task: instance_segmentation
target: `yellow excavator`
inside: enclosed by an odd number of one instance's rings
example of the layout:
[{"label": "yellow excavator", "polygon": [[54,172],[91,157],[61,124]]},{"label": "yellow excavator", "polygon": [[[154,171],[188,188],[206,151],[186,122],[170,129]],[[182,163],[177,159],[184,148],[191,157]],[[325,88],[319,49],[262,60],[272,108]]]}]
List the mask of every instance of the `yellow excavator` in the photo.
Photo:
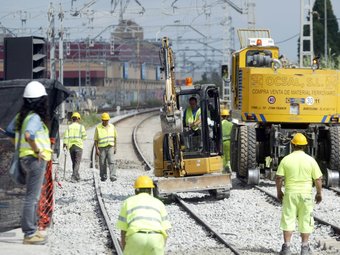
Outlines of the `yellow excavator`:
[{"label": "yellow excavator", "polygon": [[[220,109],[219,94],[217,86],[213,84],[182,86],[175,86],[174,61],[174,55],[170,46],[168,37],[163,37],[160,52],[161,69],[165,82],[165,88],[163,106],[160,113],[161,125],[162,131],[157,133],[154,138],[153,146],[154,154],[154,173],[156,177],[160,177],[155,181],[155,195],[161,198],[168,198],[172,193],[184,192],[207,191],[212,195],[218,199],[226,198],[230,196],[231,181],[231,177],[230,173],[223,173],[223,164],[222,157],[223,153],[222,130],[220,115]],[[187,123],[189,118],[188,116],[189,101],[196,101],[197,105],[196,114],[201,115],[196,117],[196,121],[192,123]]]}]

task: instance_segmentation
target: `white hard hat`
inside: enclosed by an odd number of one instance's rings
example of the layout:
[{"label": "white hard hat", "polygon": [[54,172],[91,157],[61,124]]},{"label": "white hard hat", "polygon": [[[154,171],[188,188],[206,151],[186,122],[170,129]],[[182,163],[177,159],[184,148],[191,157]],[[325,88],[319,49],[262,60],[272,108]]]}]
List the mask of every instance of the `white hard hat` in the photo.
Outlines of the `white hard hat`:
[{"label": "white hard hat", "polygon": [[46,90],[44,86],[44,85],[37,81],[31,81],[26,85],[23,96],[25,98],[38,98],[43,96],[47,96]]}]

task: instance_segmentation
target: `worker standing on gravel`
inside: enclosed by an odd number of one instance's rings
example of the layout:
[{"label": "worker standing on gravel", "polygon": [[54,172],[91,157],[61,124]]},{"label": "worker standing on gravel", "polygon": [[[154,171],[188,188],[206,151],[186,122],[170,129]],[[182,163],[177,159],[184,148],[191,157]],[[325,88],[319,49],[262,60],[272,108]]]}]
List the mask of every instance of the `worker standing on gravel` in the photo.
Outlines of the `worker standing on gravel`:
[{"label": "worker standing on gravel", "polygon": [[100,172],[101,181],[106,181],[107,177],[107,164],[110,172],[110,180],[115,182],[117,178],[116,174],[116,170],[114,166],[114,154],[116,154],[117,146],[117,132],[115,127],[113,124],[109,123],[110,117],[108,113],[104,112],[101,117],[102,123],[96,126],[94,138],[95,142],[96,154],[99,156]]},{"label": "worker standing on gravel", "polygon": [[[312,187],[314,181],[316,189],[315,201],[318,205],[322,200],[322,174],[318,165],[314,158],[305,153],[304,150],[308,143],[306,137],[300,133],[296,133],[291,141],[293,152],[287,156],[283,158],[279,165],[276,175],[277,199],[283,203],[282,210],[282,215],[280,227],[283,231],[284,243],[281,250],[280,255],[287,255],[291,254],[290,247],[290,241],[295,227],[296,219],[298,219],[298,229],[301,235],[302,242],[301,251],[301,255],[311,254],[311,250],[308,243],[310,234],[314,229],[313,208]],[[284,180],[285,192],[282,191],[283,182]]]},{"label": "worker standing on gravel", "polygon": [[228,119],[230,115],[229,110],[227,109],[222,109],[221,112],[222,122],[221,120],[222,126],[223,146],[223,167],[225,172],[231,172],[230,161],[230,138],[231,130],[233,125]]},{"label": "worker standing on gravel", "polygon": [[72,115],[71,120],[72,118],[72,124],[68,126],[68,127],[65,132],[64,137],[64,143],[63,145],[64,149],[69,149],[72,162],[73,173],[72,174],[71,181],[78,181],[80,180],[79,171],[80,163],[82,158],[83,146],[83,141],[87,138],[86,131],[84,126],[80,124],[81,117],[79,113],[75,111]]},{"label": "worker standing on gravel", "polygon": [[26,192],[23,205],[23,212],[21,220],[21,226],[24,233],[24,237],[23,244],[29,244],[40,245],[46,243],[47,237],[39,232],[37,224],[38,220],[37,209],[45,173],[47,162],[51,160],[52,152],[49,135],[49,131],[47,127],[49,123],[47,102],[48,100],[46,91],[44,85],[37,81],[31,81],[26,85],[23,96],[23,104],[18,114],[7,127],[6,132],[10,137],[15,138],[15,144],[17,145],[20,138],[20,143],[19,156],[21,169],[25,175],[26,185]]},{"label": "worker standing on gravel", "polygon": [[167,237],[167,230],[171,227],[164,204],[158,199],[152,196],[152,190],[154,186],[153,182],[149,176],[139,176],[134,183],[135,195],[125,200],[121,208],[117,224],[117,228],[121,230],[121,241],[124,255],[164,255],[164,249]]}]

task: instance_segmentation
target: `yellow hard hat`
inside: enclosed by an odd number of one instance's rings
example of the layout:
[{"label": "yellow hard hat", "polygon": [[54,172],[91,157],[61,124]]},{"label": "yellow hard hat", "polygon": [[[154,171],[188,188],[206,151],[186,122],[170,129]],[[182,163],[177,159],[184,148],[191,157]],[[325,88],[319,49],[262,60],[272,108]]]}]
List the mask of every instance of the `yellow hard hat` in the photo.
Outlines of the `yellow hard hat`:
[{"label": "yellow hard hat", "polygon": [[296,133],[291,141],[292,144],[297,145],[307,145],[308,143],[306,137],[301,133]]},{"label": "yellow hard hat", "polygon": [[230,114],[228,109],[222,109],[221,112],[221,116],[229,116]]},{"label": "yellow hard hat", "polygon": [[78,112],[74,112],[71,117],[72,118],[76,118],[81,119],[81,117],[79,113]]},{"label": "yellow hard hat", "polygon": [[149,176],[139,176],[136,180],[134,186],[135,189],[144,188],[153,188],[155,187],[152,180]]},{"label": "yellow hard hat", "polygon": [[101,119],[105,121],[108,120],[110,120],[110,117],[108,113],[106,112],[105,112],[101,115]]}]

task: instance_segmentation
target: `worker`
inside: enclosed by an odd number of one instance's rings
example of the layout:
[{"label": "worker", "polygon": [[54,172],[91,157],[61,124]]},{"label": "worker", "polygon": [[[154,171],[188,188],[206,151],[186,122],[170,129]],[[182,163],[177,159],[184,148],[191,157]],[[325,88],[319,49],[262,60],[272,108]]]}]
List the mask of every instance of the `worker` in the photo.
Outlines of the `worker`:
[{"label": "worker", "polygon": [[228,120],[230,114],[228,109],[222,109],[221,112],[222,122],[221,120],[222,127],[223,147],[223,164],[224,172],[226,172],[230,173],[231,172],[230,159],[230,136],[233,124]]},{"label": "worker", "polygon": [[139,176],[135,181],[134,185],[135,191],[135,195],[125,200],[121,208],[117,224],[117,228],[121,230],[121,242],[124,253],[124,255],[160,255],[164,254],[164,249],[167,237],[167,230],[171,228],[171,227],[164,204],[159,199],[152,197],[152,190],[154,186],[153,182],[149,176]]},{"label": "worker", "polygon": [[198,131],[200,127],[201,119],[200,121],[201,114],[201,110],[199,106],[198,107],[197,98],[195,97],[190,97],[189,102],[189,107],[184,111],[183,122],[185,127],[189,127],[190,129],[194,131]]},{"label": "worker", "polygon": [[101,116],[102,123],[96,126],[94,138],[95,142],[96,154],[99,156],[100,172],[101,181],[106,181],[107,177],[107,164],[110,172],[110,179],[112,182],[117,180],[116,171],[114,164],[114,154],[116,154],[117,148],[117,132],[115,127],[113,124],[109,123],[110,117],[108,113],[104,112]]},{"label": "worker", "polygon": [[[281,250],[280,255],[286,255],[291,254],[290,249],[290,243],[293,231],[295,230],[296,219],[298,219],[298,229],[300,233],[302,241],[301,250],[301,255],[305,255],[310,254],[311,251],[308,243],[310,234],[313,232],[314,228],[313,210],[312,187],[314,182],[316,189],[315,201],[318,205],[322,200],[322,174],[318,165],[314,158],[305,153],[304,150],[308,143],[306,137],[301,133],[296,133],[291,141],[293,152],[282,159],[279,165],[276,175],[277,199],[283,202],[281,222],[280,226],[283,231],[284,243]],[[285,192],[282,191],[283,182],[284,180]]]},{"label": "worker", "polygon": [[49,131],[47,127],[49,122],[48,115],[48,97],[44,85],[37,81],[31,81],[25,87],[23,95],[23,104],[19,112],[6,129],[6,132],[10,137],[15,138],[15,144],[17,145],[20,138],[20,145],[19,154],[20,164],[22,171],[25,175],[26,185],[26,191],[23,206],[23,213],[21,219],[21,226],[24,233],[24,239],[22,243],[32,245],[39,245],[47,243],[47,236],[43,235],[38,229],[37,222],[38,224],[37,206],[42,188],[47,162],[51,160],[52,152],[49,135]]},{"label": "worker", "polygon": [[64,149],[69,149],[72,162],[72,167],[73,171],[71,179],[71,181],[78,181],[80,180],[79,171],[80,163],[82,158],[83,148],[83,141],[88,138],[87,137],[86,133],[85,128],[84,126],[80,124],[81,117],[79,113],[78,112],[74,112],[71,117],[72,120],[72,124],[68,126],[68,127],[65,132],[64,137],[63,145]]}]

